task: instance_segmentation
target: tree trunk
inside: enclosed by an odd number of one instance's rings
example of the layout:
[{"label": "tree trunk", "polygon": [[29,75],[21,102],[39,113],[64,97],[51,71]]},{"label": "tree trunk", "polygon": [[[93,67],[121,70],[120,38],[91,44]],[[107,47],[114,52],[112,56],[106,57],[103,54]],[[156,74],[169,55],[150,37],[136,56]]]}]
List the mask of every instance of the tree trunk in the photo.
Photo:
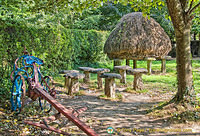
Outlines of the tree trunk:
[{"label": "tree trunk", "polygon": [[188,5],[187,1],[173,0],[166,0],[167,6],[169,11],[175,31],[176,43],[176,52],[177,70],[178,90],[178,91],[174,99],[177,103],[182,101],[186,98],[187,100],[188,96],[190,99],[193,93],[194,93],[193,84],[192,66],[191,62],[191,58],[190,39],[190,33],[192,18],[188,11],[187,13],[186,10]]},{"label": "tree trunk", "polygon": [[182,100],[183,100],[184,96],[188,96],[192,94],[193,94],[194,89],[193,88],[193,79],[192,70],[191,57],[190,40],[190,26],[189,26],[185,28],[184,27],[183,33],[181,33],[176,30],[175,29],[177,48],[176,46],[176,51],[177,71],[178,89],[178,91],[175,98],[176,98],[177,103],[178,102]]}]

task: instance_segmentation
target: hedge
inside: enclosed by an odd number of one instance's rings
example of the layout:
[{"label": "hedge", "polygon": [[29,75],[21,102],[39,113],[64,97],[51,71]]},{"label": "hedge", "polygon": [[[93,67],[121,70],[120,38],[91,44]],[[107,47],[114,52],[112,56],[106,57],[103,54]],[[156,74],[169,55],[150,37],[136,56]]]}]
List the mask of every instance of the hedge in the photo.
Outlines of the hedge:
[{"label": "hedge", "polygon": [[103,51],[104,42],[108,36],[109,32],[104,31],[88,30],[69,29],[63,28],[56,29],[50,28],[41,28],[22,26],[15,27],[9,26],[11,27],[1,28],[0,31],[1,31],[0,38],[0,50],[1,52],[0,57],[0,61],[1,77],[3,77],[9,73],[14,62],[17,57],[21,56],[25,46],[30,53],[35,56],[40,58],[45,61],[44,69],[54,72],[58,72],[62,69],[75,69],[79,66],[91,66],[96,67],[102,62],[107,61],[107,58]]}]

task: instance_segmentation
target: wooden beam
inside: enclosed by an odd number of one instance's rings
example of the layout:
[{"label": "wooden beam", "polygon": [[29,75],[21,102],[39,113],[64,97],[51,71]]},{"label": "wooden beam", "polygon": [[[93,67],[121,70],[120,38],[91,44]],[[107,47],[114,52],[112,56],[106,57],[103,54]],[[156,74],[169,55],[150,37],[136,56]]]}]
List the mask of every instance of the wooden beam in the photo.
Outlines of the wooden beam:
[{"label": "wooden beam", "polygon": [[41,96],[51,104],[57,111],[61,113],[67,118],[71,121],[83,131],[88,135],[91,136],[97,136],[97,133],[83,122],[81,121],[70,112],[72,111],[65,108],[65,107],[53,98],[53,97],[43,90],[43,87],[41,85],[37,84],[35,89],[34,91],[38,92]]}]

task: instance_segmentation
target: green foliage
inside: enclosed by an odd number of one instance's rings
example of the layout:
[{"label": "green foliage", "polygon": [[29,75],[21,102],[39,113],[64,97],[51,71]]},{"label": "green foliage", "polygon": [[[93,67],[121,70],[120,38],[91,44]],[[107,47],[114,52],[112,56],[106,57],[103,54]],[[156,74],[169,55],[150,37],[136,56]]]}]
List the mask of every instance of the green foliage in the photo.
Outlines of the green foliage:
[{"label": "green foliage", "polygon": [[87,9],[84,9],[81,14],[77,12],[76,11],[73,17],[72,15],[73,20],[69,28],[80,29],[87,30],[91,29],[100,30],[107,30],[111,31],[115,26],[121,18],[124,15],[128,13],[133,12],[133,10],[130,5],[123,5],[120,3],[115,4],[111,2],[107,2],[109,3],[105,3],[100,7],[96,9],[91,8]]},{"label": "green foliage", "polygon": [[87,17],[84,19],[83,20],[79,20],[75,21],[74,25],[73,23],[73,28],[75,28],[85,30],[91,30],[92,29],[99,30],[100,25],[99,27],[101,16],[102,15],[93,15],[88,17]]},{"label": "green foliage", "polygon": [[161,6],[163,7],[159,10],[156,9],[158,8],[152,8],[151,10],[151,14],[150,16],[156,20],[161,26],[165,31],[167,33],[171,40],[174,40],[175,35],[174,34],[174,30],[173,25],[168,14],[168,11],[166,6]]},{"label": "green foliage", "polygon": [[97,63],[100,63],[106,60],[106,56],[103,53],[103,49],[104,43],[108,35],[108,33],[106,32],[100,32],[93,30],[87,31],[77,30],[73,29],[75,30],[71,31],[72,33],[71,41],[70,42],[73,47],[72,48],[72,52],[73,54],[71,58],[73,62],[73,67],[76,68],[81,65],[82,66],[92,66],[96,64],[96,66],[100,65]]},{"label": "green foliage", "polygon": [[[198,15],[196,15],[192,22],[193,23],[192,28],[192,32],[195,33],[200,33],[200,16]],[[199,12],[199,14],[200,14],[200,13]]]},{"label": "green foliage", "polygon": [[56,72],[62,69],[69,69],[77,67],[79,65],[85,65],[97,64],[102,61],[105,61],[106,57],[103,53],[103,46],[105,41],[108,34],[107,32],[99,32],[94,30],[86,31],[73,29],[73,30],[63,28],[58,31],[58,30],[47,28],[26,28],[18,26],[19,27],[8,27],[2,30],[1,33],[4,33],[0,36],[3,37],[0,44],[3,53],[1,55],[1,60],[5,60],[1,64],[3,69],[4,64],[11,66],[13,65],[15,59],[21,55],[23,51],[23,47],[26,46],[28,51],[33,55],[43,59],[45,63],[45,67],[49,69],[54,72]]},{"label": "green foliage", "polygon": [[7,79],[5,79],[1,78],[0,81],[0,94],[1,98],[0,102],[2,102],[10,98],[10,90],[12,86],[11,80]]},{"label": "green foliage", "polygon": [[106,2],[103,6],[98,9],[99,10],[101,15],[102,15],[100,22],[99,28],[102,30],[111,30],[109,31],[113,30],[116,25],[122,17],[124,15],[134,11],[134,9],[130,7],[132,6],[125,4],[127,5],[124,5],[120,3],[115,4],[111,2],[107,3]]}]

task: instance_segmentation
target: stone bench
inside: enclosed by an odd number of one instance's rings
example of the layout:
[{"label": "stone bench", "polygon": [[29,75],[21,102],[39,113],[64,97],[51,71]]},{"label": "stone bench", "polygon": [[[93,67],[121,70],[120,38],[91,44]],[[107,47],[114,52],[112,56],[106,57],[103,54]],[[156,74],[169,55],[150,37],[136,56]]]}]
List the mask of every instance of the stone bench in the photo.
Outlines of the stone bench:
[{"label": "stone bench", "polygon": [[162,60],[161,61],[161,71],[162,73],[166,73],[166,60],[172,60],[172,57],[170,56],[163,56],[156,59]]},{"label": "stone bench", "polygon": [[95,71],[95,69],[90,67],[79,67],[80,70],[83,71],[84,75],[85,73],[85,76],[83,80],[84,83],[89,83],[90,81],[90,73],[93,71]]},{"label": "stone bench", "polygon": [[100,78],[105,78],[105,85],[104,92],[107,97],[115,98],[115,78],[120,79],[122,78],[120,74],[112,73],[104,73],[100,75]]},{"label": "stone bench", "polygon": [[80,73],[74,72],[72,73],[68,73],[64,75],[65,78],[70,79],[71,79],[71,80],[68,86],[68,95],[72,95],[73,92],[79,91],[79,79],[81,79],[85,77],[85,75]]},{"label": "stone bench", "polygon": [[120,81],[122,83],[126,83],[126,70],[131,69],[131,67],[129,66],[114,66],[114,69],[119,71],[120,74],[122,78]]},{"label": "stone bench", "polygon": [[143,60],[147,60],[147,66],[148,74],[150,75],[152,72],[152,67],[151,69],[152,65],[152,61],[157,60],[155,58],[151,57],[147,57]]},{"label": "stone bench", "polygon": [[134,75],[134,77],[133,86],[134,90],[139,90],[137,89],[142,90],[143,89],[143,85],[142,74],[146,73],[149,71],[147,69],[141,68],[138,68],[134,69],[128,69],[127,72],[129,74]]},{"label": "stone bench", "polygon": [[80,70],[84,71],[85,76],[84,81],[84,83],[88,83],[90,80],[90,73],[94,73],[97,74],[97,79],[98,89],[102,88],[103,86],[103,82],[101,78],[100,77],[101,74],[106,72],[110,72],[110,70],[105,68],[98,68],[84,67],[79,67]]},{"label": "stone bench", "polygon": [[[66,89],[67,92],[68,90],[68,88],[70,84],[71,80],[71,78],[68,78],[66,75],[65,78],[64,86]],[[59,72],[59,74],[63,74],[74,73],[79,73],[79,71],[77,70],[63,70]]]},{"label": "stone bench", "polygon": [[94,70],[90,72],[92,73],[96,73],[97,75],[97,81],[98,89],[103,88],[103,82],[101,77],[100,79],[100,75],[106,72],[110,72],[110,69],[102,68],[96,68],[98,69],[94,69]]}]

